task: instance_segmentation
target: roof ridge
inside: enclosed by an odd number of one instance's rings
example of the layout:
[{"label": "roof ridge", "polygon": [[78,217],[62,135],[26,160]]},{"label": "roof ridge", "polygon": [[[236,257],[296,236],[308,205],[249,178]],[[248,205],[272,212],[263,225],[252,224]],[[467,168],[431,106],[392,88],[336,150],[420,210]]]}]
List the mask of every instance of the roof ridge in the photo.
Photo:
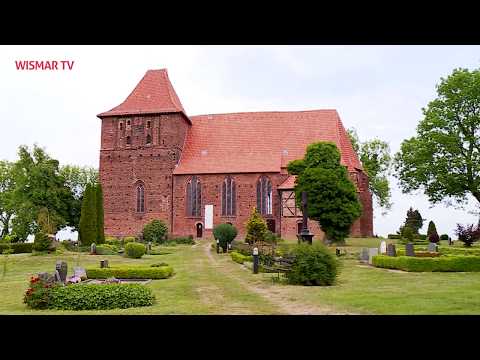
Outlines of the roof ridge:
[{"label": "roof ridge", "polygon": [[246,111],[242,112],[222,113],[201,114],[195,115],[190,115],[190,117],[210,116],[219,115],[232,115],[243,114],[262,113],[266,113],[264,114],[271,113],[297,113],[318,112],[336,112],[338,116],[338,114],[336,109],[316,109],[312,110],[298,110],[276,111]]}]

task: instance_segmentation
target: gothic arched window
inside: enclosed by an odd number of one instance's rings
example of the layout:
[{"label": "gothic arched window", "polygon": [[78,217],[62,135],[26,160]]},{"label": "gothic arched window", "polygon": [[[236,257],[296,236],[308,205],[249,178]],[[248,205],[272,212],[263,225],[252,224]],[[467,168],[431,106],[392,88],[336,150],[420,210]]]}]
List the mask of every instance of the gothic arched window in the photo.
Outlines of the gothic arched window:
[{"label": "gothic arched window", "polygon": [[257,211],[263,215],[272,215],[272,186],[270,181],[265,175],[259,178],[257,185]]},{"label": "gothic arched window", "polygon": [[201,215],[201,185],[200,181],[197,176],[193,176],[187,184],[187,189],[186,193],[187,199],[187,216],[200,217]]},{"label": "gothic arched window", "polygon": [[131,138],[132,137],[128,136],[126,138],[126,144],[130,145],[131,143]]},{"label": "gothic arched window", "polygon": [[136,210],[138,213],[142,213],[145,212],[145,206],[144,189],[144,185],[141,183],[137,185],[136,190]]},{"label": "gothic arched window", "polygon": [[235,181],[229,176],[224,179],[222,186],[222,216],[235,216],[236,212],[236,192]]},{"label": "gothic arched window", "polygon": [[152,140],[152,138],[150,134],[147,134],[146,140],[146,144],[151,144]]}]

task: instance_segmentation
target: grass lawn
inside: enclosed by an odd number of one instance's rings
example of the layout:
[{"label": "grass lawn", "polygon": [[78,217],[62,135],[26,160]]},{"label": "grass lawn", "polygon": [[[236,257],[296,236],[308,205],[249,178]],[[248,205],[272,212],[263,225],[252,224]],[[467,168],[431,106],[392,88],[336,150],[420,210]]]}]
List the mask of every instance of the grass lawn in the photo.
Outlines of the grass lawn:
[{"label": "grass lawn", "polygon": [[[327,314],[344,313],[367,314],[480,314],[480,273],[411,273],[391,271],[362,265],[357,260],[342,260],[342,269],[337,285],[329,287],[305,287],[273,283],[271,274],[253,274],[243,266],[233,262],[228,254],[217,254],[210,250],[210,242],[204,241],[195,246],[182,245],[162,249],[168,254],[145,256],[141,259],[129,259],[116,255],[104,256],[81,254],[80,266],[98,266],[100,259],[107,258],[111,265],[149,265],[156,262],[166,262],[174,267],[176,273],[171,279],[155,280],[147,285],[153,289],[157,300],[156,305],[149,307],[102,311],[78,311],[29,310],[22,302],[23,294],[28,285],[29,276],[42,271],[52,272],[58,259],[68,261],[69,275],[76,264],[76,254],[33,256],[29,254],[10,255],[7,273],[2,281],[1,276],[4,256],[0,255],[0,314],[302,314]],[[382,239],[355,239],[347,239],[347,247],[376,247]]]}]

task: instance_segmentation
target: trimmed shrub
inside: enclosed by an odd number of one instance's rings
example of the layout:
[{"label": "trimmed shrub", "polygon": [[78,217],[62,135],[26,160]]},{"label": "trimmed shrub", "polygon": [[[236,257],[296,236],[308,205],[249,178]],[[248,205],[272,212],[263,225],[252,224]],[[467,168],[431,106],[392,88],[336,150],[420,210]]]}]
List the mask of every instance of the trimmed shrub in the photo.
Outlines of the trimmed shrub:
[{"label": "trimmed shrub", "polygon": [[[415,257],[437,257],[441,255],[443,255],[439,252],[430,252],[426,250],[421,250],[415,249]],[[396,255],[399,256],[405,256],[405,251],[404,249],[400,249],[396,251]]]},{"label": "trimmed shrub", "polygon": [[246,261],[251,262],[253,262],[253,257],[252,255],[248,256],[246,256],[242,254],[235,251],[234,251],[230,253],[232,260],[240,264],[242,264]]},{"label": "trimmed shrub", "polygon": [[158,267],[130,267],[108,268],[86,268],[87,277],[93,279],[106,279],[112,277],[120,279],[163,279],[171,277],[174,273],[173,267],[169,266],[162,266]]},{"label": "trimmed shrub", "polygon": [[114,255],[118,254],[118,249],[116,246],[107,244],[101,244],[96,246],[96,253],[99,255]]},{"label": "trimmed shrub", "polygon": [[267,230],[265,235],[264,240],[266,243],[275,244],[285,241],[280,236],[274,233],[269,230]]},{"label": "trimmed shrub", "polygon": [[388,239],[401,239],[401,235],[397,234],[388,234]]},{"label": "trimmed shrub", "polygon": [[443,234],[440,236],[440,240],[448,241],[449,239],[449,238],[448,234]]},{"label": "trimmed shrub", "polygon": [[257,209],[254,207],[246,225],[247,233],[245,239],[246,243],[252,244],[256,242],[264,241],[265,234],[268,229],[265,221],[262,216],[258,213]]},{"label": "trimmed shrub", "polygon": [[32,253],[33,247],[33,243],[16,243],[6,244],[2,243],[1,245],[0,243],[0,254],[6,249],[11,248],[9,249],[13,250],[13,254],[28,253]]},{"label": "trimmed shrub", "polygon": [[464,255],[480,256],[480,248],[460,248],[445,246],[446,247],[441,246],[440,248],[439,246],[439,252],[443,255],[461,255],[466,256]]},{"label": "trimmed shrub", "polygon": [[306,244],[299,244],[294,247],[291,253],[295,258],[290,271],[286,273],[287,281],[292,284],[313,285],[330,285],[334,284],[338,271],[339,263],[336,258],[327,247],[322,244],[316,243],[312,245]]},{"label": "trimmed shrub", "polygon": [[169,242],[174,242],[177,244],[186,244],[191,245],[195,244],[195,242],[193,238],[193,235],[190,235],[186,237],[178,237],[170,239]]},{"label": "trimmed shrub", "polygon": [[165,242],[167,238],[168,228],[164,221],[156,219],[150,222],[144,226],[142,234],[143,234],[143,240],[146,242],[160,243]]},{"label": "trimmed shrub", "polygon": [[480,271],[480,256],[443,256],[432,258],[410,257],[404,256],[392,257],[381,255],[373,256],[373,265],[377,267],[392,269],[396,269],[413,272],[476,272]]},{"label": "trimmed shrub", "polygon": [[123,244],[126,245],[128,243],[132,242],[136,242],[136,238],[132,236],[128,236],[128,237],[123,238]]},{"label": "trimmed shrub", "polygon": [[237,230],[233,225],[225,223],[216,226],[213,230],[214,239],[219,240],[219,246],[223,248],[225,252],[228,244],[232,242],[237,235],[238,231]]},{"label": "trimmed shrub", "polygon": [[56,287],[52,288],[50,292],[48,307],[50,308],[64,310],[98,310],[147,306],[153,305],[155,300],[155,296],[150,288],[139,284],[72,284],[74,285]]},{"label": "trimmed shrub", "polygon": [[145,246],[143,244],[132,242],[125,244],[125,256],[136,259],[140,258],[145,254],[146,250]]}]

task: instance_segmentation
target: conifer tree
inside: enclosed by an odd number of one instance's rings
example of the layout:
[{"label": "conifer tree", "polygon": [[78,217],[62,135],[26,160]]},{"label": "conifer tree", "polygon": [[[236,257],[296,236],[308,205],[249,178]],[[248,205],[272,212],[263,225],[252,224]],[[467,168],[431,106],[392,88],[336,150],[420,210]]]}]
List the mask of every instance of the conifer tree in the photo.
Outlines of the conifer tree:
[{"label": "conifer tree", "polygon": [[264,241],[267,231],[267,226],[265,221],[262,217],[257,211],[256,207],[254,207],[250,217],[247,222],[246,226],[247,230],[245,241],[250,244],[253,244],[259,241]]},{"label": "conifer tree", "polygon": [[417,235],[419,230],[423,227],[423,219],[421,215],[418,210],[413,210],[412,206],[410,208],[407,212],[407,217],[405,223],[405,227],[410,227],[413,231],[414,234]]},{"label": "conifer tree", "polygon": [[435,225],[433,221],[430,221],[428,225],[427,235],[427,239],[431,234],[436,233],[437,233],[437,230]]},{"label": "conifer tree", "polygon": [[103,196],[103,192],[102,187],[100,183],[98,183],[96,187],[96,217],[97,231],[96,242],[97,244],[101,244],[105,243],[104,226],[104,219]]},{"label": "conifer tree", "polygon": [[95,189],[92,185],[88,184],[86,188],[82,203],[81,213],[79,227],[79,239],[82,246],[91,245],[91,244],[96,241],[97,232],[97,228],[96,203]]}]

